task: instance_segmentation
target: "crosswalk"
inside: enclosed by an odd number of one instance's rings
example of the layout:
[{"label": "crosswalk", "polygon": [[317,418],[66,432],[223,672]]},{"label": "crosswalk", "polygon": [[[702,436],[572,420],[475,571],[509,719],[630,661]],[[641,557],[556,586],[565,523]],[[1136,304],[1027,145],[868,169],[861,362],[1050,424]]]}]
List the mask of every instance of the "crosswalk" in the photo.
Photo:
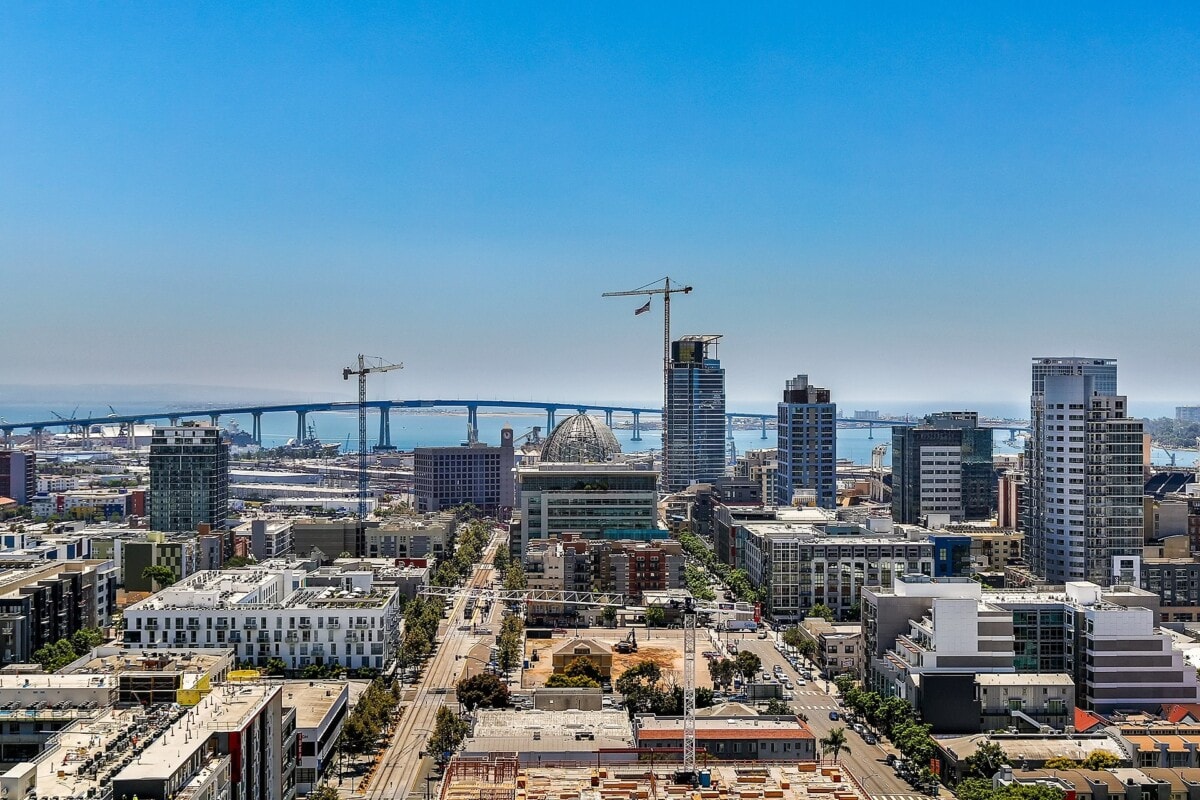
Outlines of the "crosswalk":
[{"label": "crosswalk", "polygon": [[800,710],[822,710],[824,711],[833,710],[833,706],[828,704],[820,705],[803,705],[789,704],[794,708]]},{"label": "crosswalk", "polygon": [[870,800],[930,800],[929,795],[919,794],[881,794],[869,793]]}]

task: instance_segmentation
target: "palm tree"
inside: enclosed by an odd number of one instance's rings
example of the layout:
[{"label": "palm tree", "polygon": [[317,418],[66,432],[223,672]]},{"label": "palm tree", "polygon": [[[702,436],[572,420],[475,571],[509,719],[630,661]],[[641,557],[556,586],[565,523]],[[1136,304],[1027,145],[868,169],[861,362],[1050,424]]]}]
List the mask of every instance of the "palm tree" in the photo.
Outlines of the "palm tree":
[{"label": "palm tree", "polygon": [[819,742],[823,755],[827,753],[831,753],[836,764],[837,763],[840,752],[844,751],[850,754],[851,750],[847,745],[847,741],[844,727],[836,727],[831,729],[828,735],[822,738]]}]

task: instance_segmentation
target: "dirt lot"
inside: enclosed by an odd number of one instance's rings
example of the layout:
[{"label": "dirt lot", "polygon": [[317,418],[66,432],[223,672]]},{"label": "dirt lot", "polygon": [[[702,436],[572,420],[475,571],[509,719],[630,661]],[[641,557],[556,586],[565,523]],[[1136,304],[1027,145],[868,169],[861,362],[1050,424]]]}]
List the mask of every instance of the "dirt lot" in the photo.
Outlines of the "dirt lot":
[{"label": "dirt lot", "polygon": [[[613,654],[613,676],[614,680],[631,666],[645,660],[652,660],[661,667],[665,676],[673,672],[675,682],[683,683],[683,633],[679,630],[648,630],[635,628],[639,649],[636,654]],[[530,668],[523,672],[521,686],[526,689],[542,687],[552,671],[551,653],[564,643],[576,638],[574,629],[567,635],[558,635],[551,639],[526,639],[525,657],[530,660],[534,651],[538,651],[539,661],[530,663]],[[579,637],[591,639],[612,646],[627,637],[628,628],[589,628],[579,630]],[[706,634],[698,632],[696,677],[697,687],[711,687],[711,681],[705,661],[698,653],[710,648]]]}]

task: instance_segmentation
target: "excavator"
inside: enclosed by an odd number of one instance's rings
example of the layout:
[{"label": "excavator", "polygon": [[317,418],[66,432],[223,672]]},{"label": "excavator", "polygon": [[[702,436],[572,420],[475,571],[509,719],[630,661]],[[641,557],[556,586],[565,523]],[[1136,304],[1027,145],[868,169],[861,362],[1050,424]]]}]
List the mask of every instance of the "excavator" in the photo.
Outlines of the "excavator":
[{"label": "excavator", "polygon": [[628,654],[638,652],[638,646],[634,629],[630,629],[626,638],[618,642],[614,646],[614,652],[621,654]]}]

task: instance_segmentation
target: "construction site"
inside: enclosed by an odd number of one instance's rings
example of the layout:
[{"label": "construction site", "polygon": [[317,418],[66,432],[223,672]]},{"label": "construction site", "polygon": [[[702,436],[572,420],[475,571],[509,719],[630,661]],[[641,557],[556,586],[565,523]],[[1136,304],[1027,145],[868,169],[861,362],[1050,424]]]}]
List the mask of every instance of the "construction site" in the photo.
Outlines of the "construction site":
[{"label": "construction site", "polygon": [[[822,765],[812,762],[783,765],[756,763],[701,765],[698,786],[675,783],[673,766],[654,767],[654,751],[637,752],[638,763],[609,763],[604,750],[597,751],[595,767],[561,767],[547,764],[521,766],[517,754],[493,754],[484,758],[456,759],[449,764],[439,800],[807,800],[864,800],[867,796],[838,764]],[[629,758],[629,753],[612,754],[614,758]]]},{"label": "construction site", "polygon": [[[630,667],[644,661],[653,661],[663,670],[664,676],[673,675],[675,680],[682,686],[684,671],[684,631],[676,629],[588,628],[579,633],[562,631],[547,639],[526,639],[525,658],[528,664],[522,674],[522,689],[532,689],[542,687],[555,669],[557,654],[559,662],[563,661],[562,652],[564,647],[574,651],[574,643],[586,643],[592,651],[587,654],[615,679]],[[696,670],[696,686],[712,688],[707,669]]]}]

